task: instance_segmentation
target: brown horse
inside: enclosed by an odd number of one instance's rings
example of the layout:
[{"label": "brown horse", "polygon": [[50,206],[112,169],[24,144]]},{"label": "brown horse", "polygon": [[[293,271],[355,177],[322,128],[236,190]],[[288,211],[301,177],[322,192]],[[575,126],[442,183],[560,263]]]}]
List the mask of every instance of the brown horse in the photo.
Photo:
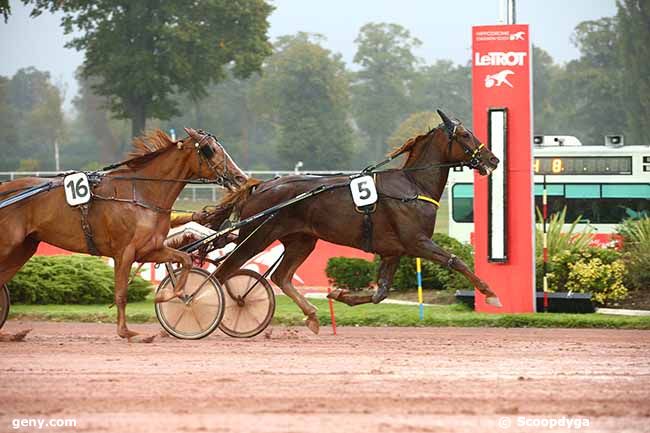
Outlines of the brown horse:
[{"label": "brown horse", "polygon": [[[115,262],[115,303],[117,307],[117,333],[121,337],[130,339],[138,334],[127,328],[125,313],[129,276],[133,262],[178,263],[183,267],[174,295],[180,297],[192,263],[189,255],[163,245],[169,229],[171,208],[184,186],[192,179],[206,179],[226,187],[240,186],[248,179],[212,135],[187,128],[188,138],[173,142],[162,130],[134,140],[134,151],[128,161],[114,165],[112,170],[91,175],[92,197],[87,208],[69,206],[66,201],[62,179],[25,178],[0,184],[0,200],[5,200],[31,187],[52,182],[49,190],[0,209],[0,287],[11,279],[15,274],[36,251],[38,244],[42,241],[70,251],[112,257]],[[157,299],[158,303],[169,299]]]},{"label": "brown horse", "polygon": [[381,257],[378,273],[378,287],[373,296],[353,296],[344,291],[335,291],[331,297],[351,305],[369,302],[378,303],[386,297],[401,256],[421,257],[447,266],[463,274],[486,296],[488,304],[499,305],[498,297],[461,260],[440,248],[432,240],[439,200],[446,184],[450,166],[462,163],[476,169],[483,175],[489,174],[500,162],[470,131],[457,122],[452,121],[439,110],[443,123],[426,134],[410,139],[400,148],[391,153],[390,157],[407,154],[406,161],[401,168],[375,172],[375,179],[379,198],[372,216],[372,227],[364,237],[364,215],[355,208],[349,188],[350,178],[343,176],[325,177],[303,176],[289,176],[263,183],[254,189],[246,188],[230,195],[211,213],[194,214],[194,218],[217,229],[234,208],[242,219],[303,193],[324,185],[340,185],[282,210],[266,224],[253,233],[258,224],[240,229],[239,240],[251,237],[223,263],[216,276],[222,282],[250,258],[278,239],[283,243],[286,253],[271,279],[296,302],[306,316],[306,324],[316,334],[319,327],[315,308],[292,285],[293,274],[313,250],[318,239],[372,251]]}]

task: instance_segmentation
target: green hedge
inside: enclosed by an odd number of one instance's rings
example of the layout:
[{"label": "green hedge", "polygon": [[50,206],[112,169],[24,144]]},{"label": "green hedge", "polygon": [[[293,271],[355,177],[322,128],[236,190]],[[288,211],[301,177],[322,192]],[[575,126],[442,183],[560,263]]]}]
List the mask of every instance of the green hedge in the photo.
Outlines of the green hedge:
[{"label": "green hedge", "polygon": [[[422,276],[423,288],[427,289],[446,290],[472,290],[473,286],[465,277],[458,272],[432,262],[427,260],[422,260]],[[472,246],[461,242],[447,235],[439,233],[435,233],[432,238],[435,243],[446,251],[454,254],[468,265],[472,270],[474,261]],[[402,257],[400,264],[394,278],[393,287],[396,290],[407,290],[417,288],[416,270],[415,259],[408,257]]]},{"label": "green hedge", "polygon": [[[8,284],[11,295],[12,302],[30,304],[101,304],[112,303],[114,299],[114,270],[100,258],[81,255],[69,255],[67,256],[35,256],[18,272]],[[152,290],[150,283],[138,276],[129,286],[128,298],[130,302],[143,300]]]},{"label": "green hedge", "polygon": [[343,289],[356,290],[367,288],[374,281],[376,273],[376,268],[374,263],[362,259],[341,257],[329,258],[326,268],[326,274],[334,287]]}]

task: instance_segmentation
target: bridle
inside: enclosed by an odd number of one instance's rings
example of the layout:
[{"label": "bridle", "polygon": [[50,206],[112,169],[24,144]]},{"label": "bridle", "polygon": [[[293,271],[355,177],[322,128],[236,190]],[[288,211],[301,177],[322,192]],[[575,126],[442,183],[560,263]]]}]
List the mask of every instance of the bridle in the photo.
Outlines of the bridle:
[{"label": "bridle", "polygon": [[[232,175],[228,174],[226,160],[227,156],[224,148],[218,140],[217,137],[210,133],[202,130],[196,132],[202,136],[199,141],[195,142],[195,148],[197,153],[199,164],[199,172],[204,161],[210,169],[215,177],[209,181],[229,189],[237,185],[237,183]],[[215,151],[209,143],[203,143],[208,138],[212,138],[216,144],[221,148],[223,156],[223,166],[221,172],[211,159],[215,155]]]},{"label": "bridle", "polygon": [[[456,134],[457,128],[459,125],[459,123],[454,123],[453,129],[450,130],[446,124],[445,126],[449,139],[448,146],[450,152],[454,141],[456,141],[461,147],[464,153],[469,156],[468,160],[463,162],[463,165],[470,167],[472,169],[479,169],[481,162],[479,156],[481,149],[485,147],[485,143],[482,143],[477,147],[473,149],[468,145],[464,143],[457,139]],[[473,136],[474,136],[473,132],[466,130]]]}]

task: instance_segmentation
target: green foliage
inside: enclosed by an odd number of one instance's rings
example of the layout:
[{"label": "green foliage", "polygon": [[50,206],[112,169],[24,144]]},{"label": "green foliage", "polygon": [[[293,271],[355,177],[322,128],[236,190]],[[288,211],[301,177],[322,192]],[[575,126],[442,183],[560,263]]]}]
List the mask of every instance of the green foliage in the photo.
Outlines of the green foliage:
[{"label": "green foliage", "polygon": [[[565,231],[564,226],[568,224],[566,220],[567,207],[565,206],[561,212],[551,214],[547,223],[547,240],[548,254],[550,258],[561,252],[569,250],[580,250],[588,247],[591,241],[591,236],[593,232],[592,228],[588,227],[580,232],[576,231],[577,225],[581,220],[583,216],[578,216]],[[543,236],[542,225],[543,217],[540,210],[536,209],[537,216],[536,239],[536,256],[540,257],[542,255],[543,241]]]},{"label": "green foliage", "polygon": [[387,149],[386,140],[399,124],[399,123],[411,110],[409,98],[408,85],[418,60],[411,51],[422,43],[412,36],[407,29],[397,24],[377,23],[369,23],[362,27],[355,41],[358,47],[353,61],[362,68],[355,74],[352,88],[354,113],[358,125],[368,138],[368,153],[367,158],[379,161]]},{"label": "green foliage", "polygon": [[62,107],[62,99],[59,89],[52,84],[49,73],[29,67],[17,71],[11,79],[0,77],[0,128],[3,132],[0,136],[0,146],[5,152],[0,160],[0,170],[15,170],[20,168],[20,160],[41,160],[34,164],[42,170],[53,169],[54,142],[61,139],[64,135],[64,123]]},{"label": "green foliage", "polygon": [[[623,299],[627,296],[627,290],[624,285],[624,280],[626,276],[626,270],[620,254],[617,250],[594,247],[586,247],[588,248],[563,250],[549,258],[548,269],[548,277],[549,291],[553,292],[562,291],[574,291],[582,293],[589,292],[593,294],[593,300],[603,304]],[[537,265],[537,287],[543,287],[543,263],[538,256]]]},{"label": "green foliage", "polygon": [[624,248],[629,248],[631,249],[642,243],[650,243],[650,216],[639,219],[627,219],[617,228],[617,232],[623,237],[624,244]]},{"label": "green foliage", "polygon": [[[446,267],[427,260],[422,260],[422,283],[424,289],[449,290],[470,290],[473,286],[464,276],[457,272]],[[447,235],[439,233],[435,233],[432,238],[434,242],[449,253],[454,254],[471,268],[473,268],[473,250],[470,245],[464,244]],[[405,290],[412,289],[417,287],[415,258],[403,257],[397,270],[395,276],[393,283],[393,288],[397,290]]]},{"label": "green foliage", "polygon": [[650,217],[645,217],[639,220],[635,220],[629,219],[623,222],[618,228],[618,232],[623,238],[623,259],[628,271],[628,277],[625,284],[631,288],[645,290],[650,290]]},{"label": "green foliage", "polygon": [[429,112],[418,112],[410,115],[407,119],[402,122],[399,126],[387,140],[389,147],[394,148],[400,146],[410,138],[426,133],[442,121],[437,113]]},{"label": "green foliage", "polygon": [[376,267],[374,263],[362,259],[341,257],[334,257],[329,259],[325,271],[332,284],[337,288],[355,290],[367,288],[374,281],[376,272]]},{"label": "green foliage", "polygon": [[627,288],[623,285],[623,281],[626,271],[623,262],[619,260],[614,261],[609,264],[605,264],[600,258],[593,258],[589,260],[581,259],[574,263],[568,263],[569,273],[566,289],[572,291],[581,293],[588,292],[592,293],[592,299],[601,304],[606,305],[612,302],[620,301],[626,298],[628,293]]},{"label": "green foliage", "polygon": [[277,154],[284,168],[292,168],[297,161],[304,161],[304,169],[341,169],[348,168],[351,152],[351,129],[347,121],[347,111],[349,102],[348,85],[344,65],[339,54],[335,55],[318,44],[322,37],[299,32],[296,36],[282,36],[275,45],[276,51],[264,69],[263,77],[258,83],[256,104],[259,110],[271,120],[279,125],[277,140]]},{"label": "green foliage", "polygon": [[618,12],[616,19],[616,27],[618,38],[617,50],[619,55],[623,79],[621,85],[625,103],[625,112],[627,123],[627,132],[629,141],[633,143],[645,144],[650,143],[650,64],[648,60],[650,56],[650,5],[647,1],[633,0],[622,0],[617,2]]},{"label": "green foliage", "polygon": [[456,65],[448,60],[439,60],[430,65],[425,66],[416,70],[409,85],[409,111],[428,111],[438,107],[442,109],[448,116],[462,120],[463,124],[472,129],[471,84],[471,66]]},{"label": "green foliage", "polygon": [[144,130],[146,118],[155,117],[165,119],[180,112],[170,97],[173,93],[187,93],[195,100],[205,95],[206,85],[224,78],[224,66],[233,63],[236,76],[244,77],[259,69],[265,57],[272,52],[267,39],[268,17],[273,9],[265,0],[219,0],[199,2],[181,2],[169,0],[156,0],[145,2],[122,0],[70,0],[63,2],[56,0],[25,0],[35,6],[32,16],[46,11],[63,12],[62,24],[66,33],[76,36],[65,45],[85,52],[82,74],[85,78],[96,77],[93,89],[96,94],[108,97],[111,110],[117,117],[132,119],[134,136]]},{"label": "green foliage", "polygon": [[[11,294],[12,302],[32,304],[99,304],[112,303],[114,298],[114,270],[100,258],[80,255],[70,255],[68,256],[35,256],[18,272],[8,284]],[[129,286],[128,301],[142,301],[151,291],[151,285],[138,275]]]},{"label": "green foliage", "polygon": [[[382,303],[377,305],[364,305],[349,307],[337,302],[335,308],[337,325],[342,326],[391,326],[482,327],[561,328],[593,328],[650,329],[650,317],[636,316],[637,317],[599,314],[558,314],[554,313],[536,314],[503,314],[477,313],[459,305],[424,306],[424,320],[419,320],[418,307],[410,305],[399,305]],[[15,319],[96,322],[115,322],[115,309],[108,309],[104,306],[94,305],[12,305],[9,317]],[[276,310],[273,324],[296,326],[304,326],[304,316],[289,297],[280,295],[276,297]],[[131,323],[157,323],[152,302],[148,301],[129,304],[127,311],[127,320]],[[330,324],[328,301],[316,299],[309,300],[318,308],[318,317],[322,327]]]}]

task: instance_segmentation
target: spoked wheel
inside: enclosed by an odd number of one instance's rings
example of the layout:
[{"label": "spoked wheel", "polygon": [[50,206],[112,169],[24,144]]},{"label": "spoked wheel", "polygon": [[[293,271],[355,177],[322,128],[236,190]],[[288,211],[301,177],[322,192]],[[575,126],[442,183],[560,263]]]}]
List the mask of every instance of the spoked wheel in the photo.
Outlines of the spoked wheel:
[{"label": "spoked wheel", "polygon": [[226,294],[225,299],[225,314],[218,328],[228,336],[239,338],[248,338],[259,334],[269,325],[273,317],[275,309],[275,298],[273,290],[269,282],[260,274],[251,270],[241,269],[225,281]]},{"label": "spoked wheel", "polygon": [[[186,300],[175,298],[167,302],[155,304],[156,315],[162,327],[174,337],[182,339],[201,339],[211,334],[219,325],[224,314],[224,295],[220,283],[208,273],[205,269],[193,267],[190,272],[185,288]],[[159,285],[157,291],[168,289],[173,289],[171,279],[169,275]],[[180,273],[180,269],[174,271],[177,278]]]},{"label": "spoked wheel", "polygon": [[0,328],[2,328],[4,324],[7,319],[10,307],[10,299],[8,287],[4,284],[0,289]]}]

